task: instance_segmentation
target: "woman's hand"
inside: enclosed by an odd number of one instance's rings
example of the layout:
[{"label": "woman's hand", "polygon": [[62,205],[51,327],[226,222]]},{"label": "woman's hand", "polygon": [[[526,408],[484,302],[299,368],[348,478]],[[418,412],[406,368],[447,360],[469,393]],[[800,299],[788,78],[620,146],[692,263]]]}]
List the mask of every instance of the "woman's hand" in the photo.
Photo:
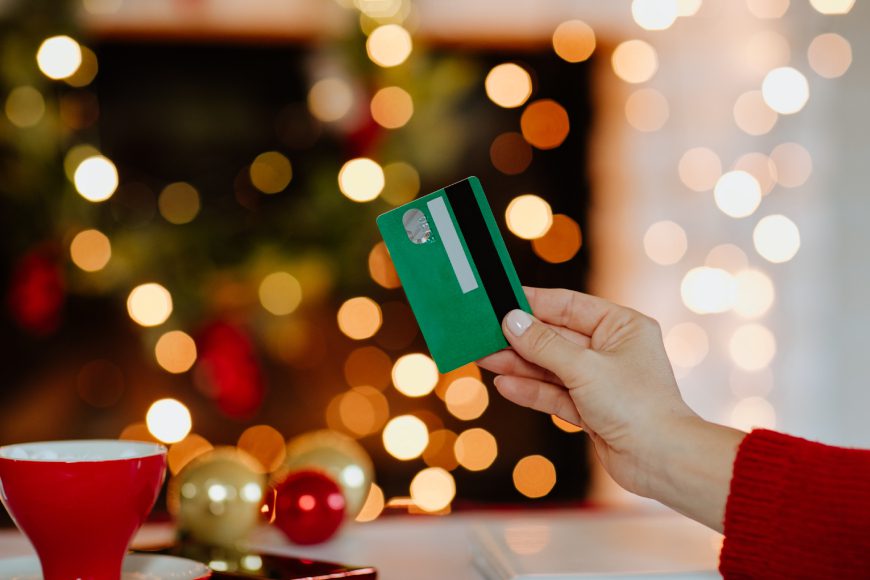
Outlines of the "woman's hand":
[{"label": "woman's hand", "polygon": [[[674,452],[688,455],[712,451],[708,443],[717,450],[736,448],[737,435],[715,442],[704,439],[720,427],[704,422],[682,400],[663,344],[659,325],[654,320],[635,311],[586,294],[566,290],[526,288],[526,293],[537,319],[519,310],[510,312],[503,322],[503,330],[512,348],[498,352],[479,361],[480,366],[499,374],[494,383],[501,394],[515,403],[558,416],[585,429],[592,439],[597,454],[612,477],[629,491],[656,498],[684,512],[692,510],[668,495],[682,492],[681,470],[692,470],[692,466],[677,467],[671,456]],[[714,478],[724,480],[723,510],[734,454],[723,463],[718,461]],[[700,518],[713,527],[721,525],[719,514],[701,514]],[[703,445],[686,448],[686,437],[699,441]],[[720,463],[726,467],[727,474],[720,474]]]}]

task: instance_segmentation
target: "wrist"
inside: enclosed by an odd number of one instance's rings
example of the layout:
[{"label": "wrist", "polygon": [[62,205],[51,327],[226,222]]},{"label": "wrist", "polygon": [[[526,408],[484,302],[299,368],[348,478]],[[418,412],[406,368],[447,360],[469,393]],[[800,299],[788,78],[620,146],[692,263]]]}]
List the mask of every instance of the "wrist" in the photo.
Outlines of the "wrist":
[{"label": "wrist", "polygon": [[746,434],[740,431],[709,422],[693,414],[676,418],[662,427],[654,444],[655,451],[651,452],[646,462],[649,476],[643,495],[654,499],[721,532],[733,471],[733,466],[739,446]]}]

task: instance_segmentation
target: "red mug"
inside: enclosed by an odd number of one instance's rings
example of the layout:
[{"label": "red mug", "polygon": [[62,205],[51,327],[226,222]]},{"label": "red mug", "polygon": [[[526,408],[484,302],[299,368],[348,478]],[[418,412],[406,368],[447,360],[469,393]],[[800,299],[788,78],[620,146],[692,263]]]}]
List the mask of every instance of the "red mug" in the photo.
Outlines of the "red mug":
[{"label": "red mug", "polygon": [[45,580],[120,580],[123,560],[132,537],[154,505],[164,479],[167,448],[153,443],[112,440],[83,440],[30,443],[0,447],[0,499],[21,531],[28,537],[37,552]]}]

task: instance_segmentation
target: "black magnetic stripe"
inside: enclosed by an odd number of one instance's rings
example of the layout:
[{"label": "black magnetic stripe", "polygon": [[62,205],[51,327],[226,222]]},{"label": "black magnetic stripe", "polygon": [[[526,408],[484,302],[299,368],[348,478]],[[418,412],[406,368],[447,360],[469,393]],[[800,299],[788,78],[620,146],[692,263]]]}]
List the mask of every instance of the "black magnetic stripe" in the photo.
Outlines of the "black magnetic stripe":
[{"label": "black magnetic stripe", "polygon": [[456,220],[478,272],[480,279],[492,305],[499,323],[509,311],[520,308],[480,207],[468,180],[467,179],[445,187],[446,194]]}]

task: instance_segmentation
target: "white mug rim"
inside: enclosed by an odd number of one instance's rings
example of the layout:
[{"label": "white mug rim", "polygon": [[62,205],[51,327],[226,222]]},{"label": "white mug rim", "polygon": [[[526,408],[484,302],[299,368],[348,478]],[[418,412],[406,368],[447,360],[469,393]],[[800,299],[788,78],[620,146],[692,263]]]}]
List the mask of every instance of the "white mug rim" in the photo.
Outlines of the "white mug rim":
[{"label": "white mug rim", "polygon": [[[0,460],[33,463],[102,463],[114,461],[126,461],[167,454],[167,448],[163,445],[155,442],[111,439],[76,439],[72,440],[57,440],[17,443],[0,446]],[[14,457],[10,455],[12,449],[19,448],[29,451],[33,448],[47,447],[58,453],[58,448],[72,448],[72,454],[78,453],[84,455],[82,448],[121,448],[113,454],[104,452],[105,457],[61,458],[52,459],[48,458]],[[120,449],[131,449],[135,452],[131,455],[118,456]]]}]

